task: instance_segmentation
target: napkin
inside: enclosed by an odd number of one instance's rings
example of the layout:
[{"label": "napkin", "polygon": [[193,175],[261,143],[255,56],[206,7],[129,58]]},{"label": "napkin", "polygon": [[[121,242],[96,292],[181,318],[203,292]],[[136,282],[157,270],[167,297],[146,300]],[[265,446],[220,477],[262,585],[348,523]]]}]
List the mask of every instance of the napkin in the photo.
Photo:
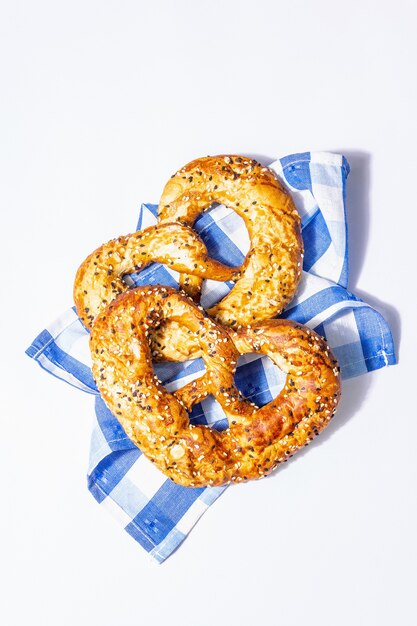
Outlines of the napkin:
[{"label": "napkin", "polygon": [[[72,307],[38,335],[25,352],[49,373],[83,391],[93,395],[95,402],[95,421],[91,439],[90,460],[87,474],[88,488],[98,503],[115,515],[123,527],[155,561],[161,563],[181,544],[206,509],[225,491],[226,487],[193,488],[176,485],[156,468],[127,437],[116,418],[110,412],[99,395],[92,376],[87,332]],[[326,338],[340,363],[342,379],[353,377],[396,363],[393,341],[388,324],[378,312],[347,290],[348,270],[347,228],[345,207],[346,181],[349,171],[348,161],[342,155],[320,152],[307,152],[284,157],[269,165],[290,191],[301,216],[303,237],[305,249],[302,277],[296,296],[281,316],[307,325]],[[230,209],[218,204],[199,216],[194,226],[207,246],[210,256],[232,266],[240,265],[249,247],[248,234],[243,220]],[[239,359],[235,380],[243,394],[260,406],[272,400],[283,387],[285,378],[267,357],[248,354]],[[174,391],[202,374],[204,367],[201,358],[183,363],[163,363],[155,365],[155,372],[169,391]],[[190,419],[192,423],[209,424],[218,429],[227,427],[227,418],[214,398],[209,396],[191,410]],[[178,273],[154,262],[140,273],[131,275],[128,281],[133,285],[162,284],[177,287]],[[201,304],[208,308],[229,292],[234,284],[209,281],[204,282]],[[137,229],[145,228],[157,222],[157,204],[141,204]],[[274,490],[278,482],[272,482],[270,498],[280,497]],[[245,485],[233,485],[234,489],[245,489]]]}]

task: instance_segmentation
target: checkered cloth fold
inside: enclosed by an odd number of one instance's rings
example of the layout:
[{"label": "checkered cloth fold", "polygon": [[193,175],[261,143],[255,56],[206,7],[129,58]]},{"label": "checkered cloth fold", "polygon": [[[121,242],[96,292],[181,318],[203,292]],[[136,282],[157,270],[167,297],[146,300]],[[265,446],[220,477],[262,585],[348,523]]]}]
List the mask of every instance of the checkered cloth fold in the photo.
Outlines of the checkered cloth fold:
[{"label": "checkered cloth fold", "polygon": [[[302,279],[296,296],[282,316],[307,325],[326,337],[340,363],[343,379],[352,377],[395,363],[394,345],[388,325],[379,313],[347,290],[348,264],[345,206],[345,185],[350,166],[344,157],[330,153],[304,153],[287,156],[269,165],[290,190],[301,216],[305,250]],[[119,423],[106,407],[97,390],[92,375],[87,333],[73,307],[37,336],[26,352],[46,370],[79,389],[94,394],[96,419],[92,435],[90,461],[88,472],[88,487],[97,502],[114,513],[128,533],[158,562],[163,562],[180,544],[204,512],[226,488],[187,488],[176,485],[151,464],[126,436]],[[249,247],[248,234],[243,222],[231,209],[218,205],[198,217],[195,227],[204,241],[211,256],[233,266],[241,263]],[[236,375],[236,383],[244,395],[260,406],[272,400],[284,385],[284,375],[265,357],[246,355],[240,358]],[[162,363],[155,366],[156,373],[169,391],[173,391],[202,374],[204,367],[201,358],[183,363]],[[227,427],[227,419],[214,398],[209,397],[192,409],[190,418],[193,423],[210,424],[217,428]],[[177,287],[177,273],[159,264],[152,264],[139,274],[131,275],[130,280],[134,285],[163,284]],[[232,288],[233,284],[204,281],[202,305],[208,307],[220,299]],[[156,223],[157,205],[142,204],[137,228],[141,229]]]}]

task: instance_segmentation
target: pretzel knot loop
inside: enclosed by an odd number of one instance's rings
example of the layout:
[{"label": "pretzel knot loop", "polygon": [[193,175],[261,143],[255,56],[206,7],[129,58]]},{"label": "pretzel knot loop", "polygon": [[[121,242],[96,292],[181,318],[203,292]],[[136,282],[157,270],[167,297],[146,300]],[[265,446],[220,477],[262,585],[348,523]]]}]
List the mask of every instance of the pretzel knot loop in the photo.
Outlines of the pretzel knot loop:
[{"label": "pretzel knot loop", "polygon": [[[180,286],[193,299],[198,300],[203,279],[236,282],[232,291],[208,311],[209,315],[224,325],[234,328],[277,316],[294,296],[300,279],[303,247],[300,231],[300,218],[291,198],[271,170],[248,158],[235,156],[220,156],[197,159],[178,171],[165,186],[159,205],[159,221],[157,225],[111,241],[99,248],[88,257],[78,270],[74,288],[74,298],[79,316],[88,328],[97,316],[115,297],[129,289],[122,276],[142,269],[153,261],[157,261],[180,273]],[[251,242],[249,251],[241,266],[233,268],[210,258],[205,245],[192,227],[198,215],[214,203],[220,203],[232,209],[244,220]]]},{"label": "pretzel knot loop", "polygon": [[[134,289],[122,294],[97,317],[92,327],[90,345],[93,358],[93,373],[102,396],[112,412],[118,417],[127,434],[156,465],[175,482],[187,486],[221,485],[234,481],[238,482],[264,476],[306,444],[326,426],[334,413],[340,396],[339,370],[336,362],[324,340],[308,328],[287,320],[269,320],[235,331],[227,330],[211,319],[184,294],[166,287],[155,286]],[[234,384],[234,375],[239,355],[249,352],[265,353],[287,375],[284,387],[278,397],[260,409],[243,398]],[[153,340],[162,327],[165,341],[176,354],[186,334],[189,342],[189,353],[204,358],[206,373],[173,394],[169,394],[153,372],[152,356],[159,353],[160,342]],[[190,424],[187,410],[209,394],[213,394],[229,419],[229,428],[220,432],[207,426]]]}]

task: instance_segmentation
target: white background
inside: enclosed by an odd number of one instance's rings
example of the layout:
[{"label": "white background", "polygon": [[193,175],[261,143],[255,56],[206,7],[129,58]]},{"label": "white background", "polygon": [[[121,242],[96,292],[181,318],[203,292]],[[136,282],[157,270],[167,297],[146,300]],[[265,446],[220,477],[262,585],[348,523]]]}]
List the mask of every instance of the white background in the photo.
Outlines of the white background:
[{"label": "white background", "polygon": [[[1,483],[1,622],[6,625],[116,625],[225,626],[230,624],[411,625],[416,623],[416,437],[415,317],[416,139],[416,14],[413,1],[213,1],[186,2],[2,0],[0,19],[2,304]],[[79,263],[97,244],[133,229],[140,201],[157,201],[165,181],[176,169],[197,156],[226,152],[248,153],[274,158],[305,150],[344,151],[352,166],[348,187],[351,268],[350,288],[382,311],[392,326],[400,364],[346,383],[340,412],[323,436],[270,479],[230,489],[207,512],[179,550],[163,565],[158,567],[90,496],[85,481],[93,407],[91,398],[47,375],[22,353],[36,334],[71,304],[72,280]]]}]

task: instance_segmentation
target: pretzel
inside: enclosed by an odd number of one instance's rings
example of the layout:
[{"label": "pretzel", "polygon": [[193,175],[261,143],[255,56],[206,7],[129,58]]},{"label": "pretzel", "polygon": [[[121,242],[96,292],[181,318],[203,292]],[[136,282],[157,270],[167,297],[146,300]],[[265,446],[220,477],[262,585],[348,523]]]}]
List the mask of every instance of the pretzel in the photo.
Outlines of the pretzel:
[{"label": "pretzel", "polygon": [[[268,320],[234,332],[228,331],[210,318],[185,295],[167,287],[154,286],[133,289],[121,295],[98,315],[92,326],[90,344],[93,360],[93,373],[99,390],[108,407],[119,420],[130,438],[155,465],[174,481],[182,485],[196,487],[225,484],[259,478],[268,474],[314,438],[329,422],[337,406],[340,395],[339,367],[324,339],[305,327],[287,320]],[[175,350],[178,339],[175,334],[175,327],[185,327],[193,352],[202,355],[207,373],[173,394],[168,393],[152,371],[151,336],[160,324],[167,321],[173,322],[165,329]],[[245,400],[234,385],[233,378],[239,354],[256,352],[268,355],[287,376],[284,388],[272,402],[260,408]],[[204,425],[190,425],[187,411],[210,392],[215,396],[229,419],[229,428],[220,432]]]},{"label": "pretzel", "polygon": [[122,279],[124,275],[134,271],[139,271],[153,261],[159,261],[178,271],[192,271],[195,275],[220,280],[233,280],[240,272],[208,257],[206,247],[198,235],[189,227],[177,223],[167,224],[153,226],[141,231],[112,240],[100,247],[90,254],[78,269],[74,285],[74,299],[78,315],[86,327],[90,328],[97,315],[116,297],[130,288]]},{"label": "pretzel", "polygon": [[[247,158],[234,156],[200,158],[183,168],[166,184],[160,203],[159,224],[133,234],[117,238],[101,246],[86,259],[78,270],[74,287],[74,298],[78,315],[89,329],[100,311],[117,296],[129,288],[121,278],[130,272],[139,271],[152,261],[158,261],[181,273],[180,284],[195,300],[198,296],[202,280],[206,278],[221,281],[236,281],[233,290],[215,306],[208,310],[209,315],[231,328],[270,318],[280,313],[294,295],[301,275],[302,247],[299,216],[289,195],[281,185],[272,171]],[[193,231],[192,226],[198,214],[214,202],[221,202],[233,208],[245,221],[251,240],[251,247],[241,267],[232,268],[208,257],[207,250],[199,236]]]},{"label": "pretzel", "polygon": [[[279,181],[272,170],[249,158],[236,155],[221,155],[194,160],[175,173],[165,186],[159,204],[159,223],[177,221],[192,226],[200,213],[216,202],[231,208],[244,220],[251,242],[250,249],[241,268],[241,276],[231,292],[217,304],[208,310],[209,315],[225,325],[234,327],[277,316],[293,298],[300,280],[303,248],[300,230],[300,217],[289,194]],[[180,286],[195,300],[198,296],[202,282],[201,277],[182,275],[180,279]]]}]

